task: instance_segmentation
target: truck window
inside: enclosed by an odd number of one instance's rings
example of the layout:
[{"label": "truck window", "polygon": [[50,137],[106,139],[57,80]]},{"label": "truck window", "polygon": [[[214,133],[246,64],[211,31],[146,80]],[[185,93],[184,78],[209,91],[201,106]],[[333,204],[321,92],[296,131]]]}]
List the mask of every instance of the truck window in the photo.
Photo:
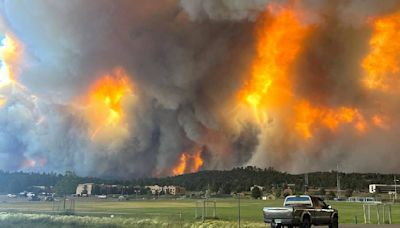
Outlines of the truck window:
[{"label": "truck window", "polygon": [[309,197],[304,197],[301,196],[297,197],[290,197],[286,198],[284,205],[287,206],[299,205],[310,206],[312,205]]}]

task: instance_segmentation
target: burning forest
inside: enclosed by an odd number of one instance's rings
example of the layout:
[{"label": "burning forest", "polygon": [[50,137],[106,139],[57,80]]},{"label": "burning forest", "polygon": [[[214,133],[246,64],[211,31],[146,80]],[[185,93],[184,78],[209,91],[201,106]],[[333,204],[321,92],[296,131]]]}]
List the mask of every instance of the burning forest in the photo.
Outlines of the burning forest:
[{"label": "burning forest", "polygon": [[81,175],[128,178],[136,177],[177,175],[209,169],[229,169],[236,166],[253,165],[297,173],[333,169],[340,163],[344,171],[399,172],[400,160],[397,155],[400,144],[395,138],[400,131],[399,111],[400,65],[400,1],[292,0],[224,0],[110,1],[104,0],[72,1],[1,1],[0,33],[2,37],[0,51],[0,169],[34,171],[74,171]]}]

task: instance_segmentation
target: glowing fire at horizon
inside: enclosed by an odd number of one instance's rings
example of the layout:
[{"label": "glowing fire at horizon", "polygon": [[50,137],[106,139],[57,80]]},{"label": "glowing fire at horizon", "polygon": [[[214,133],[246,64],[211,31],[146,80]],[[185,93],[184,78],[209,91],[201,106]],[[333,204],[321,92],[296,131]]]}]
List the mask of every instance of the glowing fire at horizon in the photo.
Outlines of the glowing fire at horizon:
[{"label": "glowing fire at horizon", "polygon": [[199,171],[199,169],[203,166],[204,162],[201,156],[202,152],[201,148],[197,148],[193,154],[187,153],[189,152],[184,152],[180,155],[179,162],[173,169],[172,167],[172,174],[175,175],[181,175],[185,173],[191,173]]}]

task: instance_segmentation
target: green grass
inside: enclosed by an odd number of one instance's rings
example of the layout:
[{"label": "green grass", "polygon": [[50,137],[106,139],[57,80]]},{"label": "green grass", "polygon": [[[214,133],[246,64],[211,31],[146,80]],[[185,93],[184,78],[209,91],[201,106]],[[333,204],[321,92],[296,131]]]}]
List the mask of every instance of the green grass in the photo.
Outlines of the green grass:
[{"label": "green grass", "polygon": [[[190,224],[201,221],[195,218],[195,204],[196,200],[158,200],[128,201],[120,202],[110,199],[102,200],[79,199],[75,201],[75,211],[77,216],[87,216],[101,218],[109,218],[113,215],[115,219],[133,219],[137,221],[145,219],[149,219],[153,221],[167,221],[173,224]],[[283,200],[267,201],[245,199],[241,199],[241,221],[248,224],[253,224],[250,226],[263,226],[262,207],[281,206]],[[44,213],[51,214],[53,205],[51,202],[32,202],[21,201],[17,202],[4,202],[0,203],[0,211],[18,213]],[[217,214],[218,220],[209,222],[218,222],[219,225],[229,227],[229,224],[236,224],[238,212],[236,199],[216,199],[217,203]],[[355,216],[357,216],[358,223],[363,223],[363,219],[362,203],[334,202],[329,202],[335,208],[339,209],[340,223],[355,223]],[[400,205],[392,205],[392,218],[394,223],[400,223]],[[376,212],[374,208],[371,212],[371,218],[372,222],[376,223]]]}]

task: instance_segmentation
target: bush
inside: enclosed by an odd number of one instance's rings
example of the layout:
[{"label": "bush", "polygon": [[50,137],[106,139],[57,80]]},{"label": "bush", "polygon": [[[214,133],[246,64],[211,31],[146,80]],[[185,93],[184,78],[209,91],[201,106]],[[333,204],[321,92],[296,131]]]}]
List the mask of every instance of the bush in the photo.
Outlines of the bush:
[{"label": "bush", "polygon": [[254,199],[258,199],[260,198],[262,193],[261,192],[260,188],[259,188],[255,186],[254,186],[251,192],[251,194]]}]

